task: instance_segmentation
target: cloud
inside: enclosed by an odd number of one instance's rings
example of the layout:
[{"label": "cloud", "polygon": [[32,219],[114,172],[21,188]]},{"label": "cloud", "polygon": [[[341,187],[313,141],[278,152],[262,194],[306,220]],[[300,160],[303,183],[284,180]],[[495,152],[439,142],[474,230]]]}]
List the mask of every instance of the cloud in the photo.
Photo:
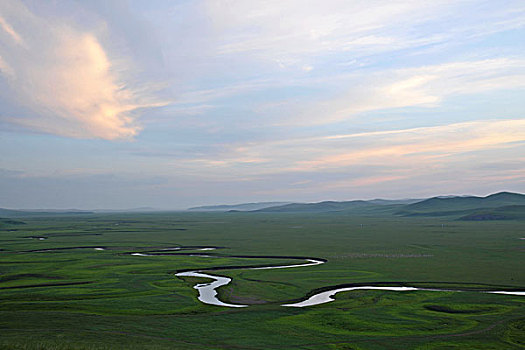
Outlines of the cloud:
[{"label": "cloud", "polygon": [[[366,1],[337,0],[315,1],[293,0],[284,1],[274,0],[257,2],[242,0],[226,0],[224,1],[206,1],[206,10],[216,33],[220,33],[220,39],[217,48],[218,52],[225,55],[249,55],[254,58],[274,63],[282,67],[303,67],[306,62],[339,53],[347,53],[350,59],[363,56],[396,51],[409,48],[421,48],[431,45],[454,45],[498,32],[521,27],[525,16],[522,6],[519,1],[510,1],[504,7],[476,1],[455,2],[446,0],[426,2],[409,0],[397,1]],[[467,10],[471,16],[467,18],[463,15]]]},{"label": "cloud", "polygon": [[[204,177],[213,176],[253,176],[291,173],[344,172],[351,167],[361,166],[380,167],[387,165],[389,173],[402,170],[402,174],[393,174],[400,178],[415,170],[419,173],[422,168],[440,168],[449,164],[459,157],[477,152],[519,147],[525,142],[525,120],[485,120],[427,127],[348,134],[340,134],[311,138],[290,139],[281,141],[255,142],[223,148],[222,152],[215,154],[213,158],[199,158],[188,160],[182,160],[177,164],[183,169],[194,169],[195,173],[206,168]],[[467,163],[480,164],[494,159],[490,157],[480,162],[476,162],[471,159]],[[387,178],[385,174],[380,174],[377,179]]]},{"label": "cloud", "polygon": [[126,67],[123,60],[112,59],[97,36],[102,34],[103,30],[89,31],[76,28],[72,23],[55,19],[51,20],[37,16],[22,4],[15,2],[3,2],[1,6],[3,16],[0,20],[0,41],[2,45],[0,49],[0,80],[4,79],[6,88],[0,95],[6,100],[15,102],[11,110],[15,111],[8,114],[5,110],[1,111],[0,120],[36,131],[77,138],[128,139],[137,134],[141,129],[136,120],[141,108],[163,105],[149,100],[145,94],[127,84],[123,73]]},{"label": "cloud", "polygon": [[10,36],[12,40],[13,40],[18,44],[22,45],[23,44],[23,40],[22,39],[19,35],[13,28],[10,24],[6,22],[4,18],[0,15],[0,26],[4,31],[6,33]]},{"label": "cloud", "polygon": [[345,51],[368,47],[401,45],[400,41],[384,32],[393,24],[408,17],[417,15],[424,18],[433,10],[447,3],[439,0],[430,5],[415,1],[393,1],[388,3],[371,1],[366,3],[358,1],[334,0],[321,2],[294,0],[284,2],[280,1],[267,1],[255,4],[249,1],[207,1],[208,12],[217,30],[229,34],[221,47],[221,53],[253,52],[270,59],[279,57],[291,59],[299,55],[323,52]]},{"label": "cloud", "polygon": [[[432,109],[439,108],[448,98],[498,91],[522,89],[525,85],[525,60],[520,58],[499,58],[457,61],[407,68],[393,68],[335,74],[313,77],[278,78],[251,80],[208,89],[189,91],[180,95],[175,105],[190,105],[193,109],[213,103],[217,106],[231,104],[233,109],[248,109],[260,118],[256,120],[252,118],[246,124],[261,123],[266,126],[293,127],[315,126],[354,120],[370,112],[413,107]],[[271,95],[275,97],[250,103],[265,95]],[[282,96],[276,93],[282,91]],[[233,106],[232,99],[236,99]]]},{"label": "cloud", "polygon": [[400,166],[417,164],[418,167],[426,164],[433,165],[447,162],[447,158],[452,158],[460,154],[478,151],[484,151],[497,148],[514,147],[521,142],[525,142],[525,120],[493,120],[456,123],[442,126],[415,128],[402,130],[331,136],[320,140],[316,143],[323,150],[310,159],[297,162],[296,170],[306,171],[304,170],[339,168],[356,164],[395,164]]},{"label": "cloud", "polygon": [[363,113],[397,108],[414,107],[433,108],[437,107],[447,98],[454,96],[477,94],[489,91],[517,89],[525,87],[525,60],[521,59],[501,58],[455,62],[411,68],[383,70],[366,75],[358,74],[342,75],[331,82],[327,80],[325,84],[331,86],[331,90],[344,90],[345,92],[329,99],[309,103],[304,107],[299,107],[292,118],[278,121],[279,125],[294,124],[326,124],[355,118]]},{"label": "cloud", "polygon": [[3,74],[8,77],[12,78],[14,75],[14,73],[11,67],[5,62],[1,56],[0,57],[0,73]]}]

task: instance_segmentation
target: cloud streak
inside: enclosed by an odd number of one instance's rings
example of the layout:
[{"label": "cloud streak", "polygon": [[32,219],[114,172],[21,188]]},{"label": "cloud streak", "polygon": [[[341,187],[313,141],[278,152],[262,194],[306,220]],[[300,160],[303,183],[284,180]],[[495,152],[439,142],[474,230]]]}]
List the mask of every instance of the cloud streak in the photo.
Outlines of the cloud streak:
[{"label": "cloud streak", "polygon": [[[444,0],[428,2],[414,1],[356,1],[342,0],[314,1],[290,0],[285,2],[274,0],[256,3],[243,0],[226,1],[206,1],[207,14],[211,19],[216,32],[221,33],[221,39],[217,49],[220,54],[231,55],[244,54],[279,65],[281,68],[294,67],[300,68],[323,57],[334,55],[334,53],[346,53],[351,59],[410,48],[457,43],[470,40],[490,34],[522,26],[525,14],[519,2],[508,2],[504,8],[491,6],[486,3],[473,1],[455,2]],[[462,16],[463,11],[469,11],[472,15],[472,19]]]},{"label": "cloud streak", "polygon": [[398,108],[413,107],[434,108],[439,107],[445,99],[456,96],[477,94],[491,91],[517,89],[525,87],[525,60],[521,59],[498,58],[494,59],[464,61],[410,68],[386,70],[372,73],[365,77],[360,74],[342,76],[334,83],[329,81],[325,84],[335,86],[346,92],[338,96],[324,101],[317,101],[298,111],[288,120],[279,121],[280,125],[293,124],[326,124],[355,118],[360,115],[368,112]]},{"label": "cloud streak", "polygon": [[[2,97],[10,101],[16,101],[12,111],[8,116],[4,110],[0,116],[3,121],[36,131],[77,138],[128,139],[136,135],[141,129],[137,122],[137,116],[140,109],[160,105],[139,94],[124,81],[122,61],[112,60],[98,38],[96,32],[78,29],[66,21],[50,21],[34,14],[22,4],[17,2],[2,2],[1,9],[4,16],[0,20],[0,40],[3,44],[0,49],[0,78],[8,88],[2,92]],[[17,23],[16,27],[8,23],[11,19]]]},{"label": "cloud streak", "polygon": [[206,176],[216,176],[234,171],[247,176],[253,176],[294,172],[343,172],[350,166],[381,166],[388,165],[393,169],[406,170],[411,171],[414,167],[431,166],[444,166],[460,155],[497,149],[518,147],[525,142],[525,120],[484,120],[438,126],[348,134],[330,135],[319,137],[255,143],[240,145],[224,150],[222,154],[215,155],[213,159],[196,159],[181,162],[189,167],[207,168]]}]

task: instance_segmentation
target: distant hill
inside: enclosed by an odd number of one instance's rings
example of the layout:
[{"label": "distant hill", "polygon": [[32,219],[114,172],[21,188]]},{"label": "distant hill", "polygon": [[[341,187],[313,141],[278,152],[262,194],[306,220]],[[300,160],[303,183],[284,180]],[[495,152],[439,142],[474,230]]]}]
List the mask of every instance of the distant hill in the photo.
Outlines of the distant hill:
[{"label": "distant hill", "polygon": [[308,213],[331,212],[343,212],[350,211],[356,214],[367,214],[391,211],[394,208],[398,208],[398,206],[419,201],[412,199],[395,200],[373,199],[375,200],[333,201],[326,201],[314,203],[292,203],[284,205],[269,207],[257,210],[257,212],[281,212]]},{"label": "distant hill", "polygon": [[20,216],[21,212],[16,210],[12,210],[8,209],[0,208],[0,217],[11,217]]},{"label": "distant hill", "polygon": [[470,213],[459,218],[460,220],[469,221],[483,221],[519,219],[525,219],[525,205],[513,205],[509,206],[506,206],[488,209],[476,210]]},{"label": "distant hill", "polygon": [[283,205],[267,207],[262,209],[256,210],[258,212],[328,212],[341,211],[353,208],[367,206],[371,206],[375,205],[361,200],[356,201],[341,202],[331,201],[325,201],[317,203],[292,203]]},{"label": "distant hill", "polygon": [[137,207],[139,208],[119,209],[97,209],[93,210],[93,212],[98,213],[143,213],[156,212],[171,211],[169,210],[164,210],[151,207]]},{"label": "distant hill", "polygon": [[255,203],[246,203],[231,205],[223,205],[203,206],[195,207],[187,209],[190,211],[215,211],[219,212],[236,211],[252,211],[262,209],[264,208],[289,204],[289,202],[259,202]]},{"label": "distant hill", "polygon": [[392,200],[378,199],[374,199],[372,200],[368,200],[367,202],[374,204],[383,205],[402,204],[409,204],[416,203],[422,201],[422,199],[408,199]]},{"label": "distant hill", "polygon": [[484,197],[470,196],[442,197],[435,197],[404,206],[397,214],[407,216],[441,216],[452,215],[455,213],[461,213],[470,214],[471,211],[517,205],[525,205],[525,195],[507,192],[501,192]]},{"label": "distant hill", "polygon": [[[448,217],[455,220],[477,221],[525,219],[525,195],[517,193],[505,192],[499,192],[485,197],[471,196],[440,196],[422,200],[418,199],[386,200],[382,199],[341,201],[326,201],[310,203],[270,202],[244,203],[231,205],[219,205],[192,207],[186,210],[196,212],[249,212],[272,213],[344,213],[350,215],[394,215],[410,217]],[[93,211],[72,210],[16,210],[0,208],[0,217],[7,218],[14,218],[34,216],[55,216],[93,214]],[[139,208],[132,210],[126,210],[117,212],[142,212],[155,211],[151,208]],[[114,210],[107,210],[108,213]]]},{"label": "distant hill", "polygon": [[16,217],[43,216],[53,216],[72,215],[93,214],[93,211],[87,211],[74,209],[60,210],[45,209],[43,210],[16,210],[10,209],[0,208],[0,217],[9,217],[7,218]]},{"label": "distant hill", "polygon": [[25,222],[18,220],[11,219],[7,218],[1,218],[0,216],[0,226],[5,225],[22,225],[26,224]]},{"label": "distant hill", "polygon": [[393,200],[377,199],[373,200],[335,201],[326,201],[314,203],[293,203],[268,207],[256,210],[253,212],[278,213],[319,213],[342,212],[352,215],[385,215],[450,217],[454,219],[469,220],[500,220],[525,218],[525,195],[507,192],[501,192],[484,197],[468,196],[443,196],[420,200],[415,199]]}]

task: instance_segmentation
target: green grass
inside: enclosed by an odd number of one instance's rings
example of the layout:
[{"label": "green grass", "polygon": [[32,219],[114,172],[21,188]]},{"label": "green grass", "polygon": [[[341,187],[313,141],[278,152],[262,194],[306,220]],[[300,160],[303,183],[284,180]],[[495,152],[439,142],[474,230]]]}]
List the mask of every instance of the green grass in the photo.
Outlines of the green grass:
[{"label": "green grass", "polygon": [[[475,222],[450,220],[446,218],[358,217],[337,213],[316,214],[252,213],[153,213],[145,214],[70,215],[62,217],[23,217],[24,225],[2,222],[0,230],[0,348],[13,349],[385,349],[517,349],[525,347],[525,297],[470,292],[417,292],[355,291],[338,294],[335,302],[303,309],[280,307],[282,303],[301,299],[314,290],[352,283],[389,282],[428,287],[478,290],[525,289],[523,229],[525,222],[517,220]],[[193,278],[177,278],[172,275],[176,270],[239,265],[298,263],[294,260],[233,258],[228,255],[305,256],[328,259],[326,264],[301,268],[269,270],[220,270],[215,273],[232,277],[234,282],[219,290],[220,298],[230,302],[255,304],[248,308],[234,309],[205,305],[196,300],[197,292],[191,286],[204,280]],[[181,246],[219,246],[225,248],[210,252],[221,257],[209,258],[181,255],[145,257],[129,256],[131,252]],[[107,247],[104,251],[85,248],[37,252],[33,250],[73,247]],[[43,240],[23,237],[47,237]]]}]

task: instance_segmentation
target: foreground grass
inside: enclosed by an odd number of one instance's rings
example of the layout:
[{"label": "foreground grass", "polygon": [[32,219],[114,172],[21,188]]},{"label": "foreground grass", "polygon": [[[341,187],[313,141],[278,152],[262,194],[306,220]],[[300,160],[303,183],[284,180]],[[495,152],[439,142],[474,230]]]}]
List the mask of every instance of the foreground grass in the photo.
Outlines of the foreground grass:
[{"label": "foreground grass", "polygon": [[[460,289],[523,289],[525,285],[523,270],[523,221],[463,222],[432,219],[381,217],[350,217],[334,214],[305,215],[228,213],[224,214],[176,213],[169,214],[98,215],[75,217],[24,219],[25,225],[3,225],[0,229],[0,348],[13,349],[233,349],[452,349],[515,349],[525,346],[525,301],[523,297],[467,292],[416,292],[356,291],[338,294],[336,302],[302,309],[280,307],[282,303],[303,298],[314,289],[351,283],[395,282],[413,285]],[[174,271],[218,266],[254,265],[253,259],[233,258],[227,255],[266,255],[319,257],[329,260],[325,265],[283,270],[221,270],[216,273],[233,277],[233,283],[218,291],[226,301],[254,303],[249,309],[231,309],[204,305],[196,300],[196,291],[190,287],[202,280],[174,278]],[[144,257],[131,256],[126,253],[181,245],[226,247],[212,253],[220,257],[209,258],[183,255]],[[256,263],[286,263],[285,259],[263,259]],[[80,248],[34,252],[41,249]],[[92,247],[105,247],[103,252]],[[40,240],[28,236],[48,238]]]}]

